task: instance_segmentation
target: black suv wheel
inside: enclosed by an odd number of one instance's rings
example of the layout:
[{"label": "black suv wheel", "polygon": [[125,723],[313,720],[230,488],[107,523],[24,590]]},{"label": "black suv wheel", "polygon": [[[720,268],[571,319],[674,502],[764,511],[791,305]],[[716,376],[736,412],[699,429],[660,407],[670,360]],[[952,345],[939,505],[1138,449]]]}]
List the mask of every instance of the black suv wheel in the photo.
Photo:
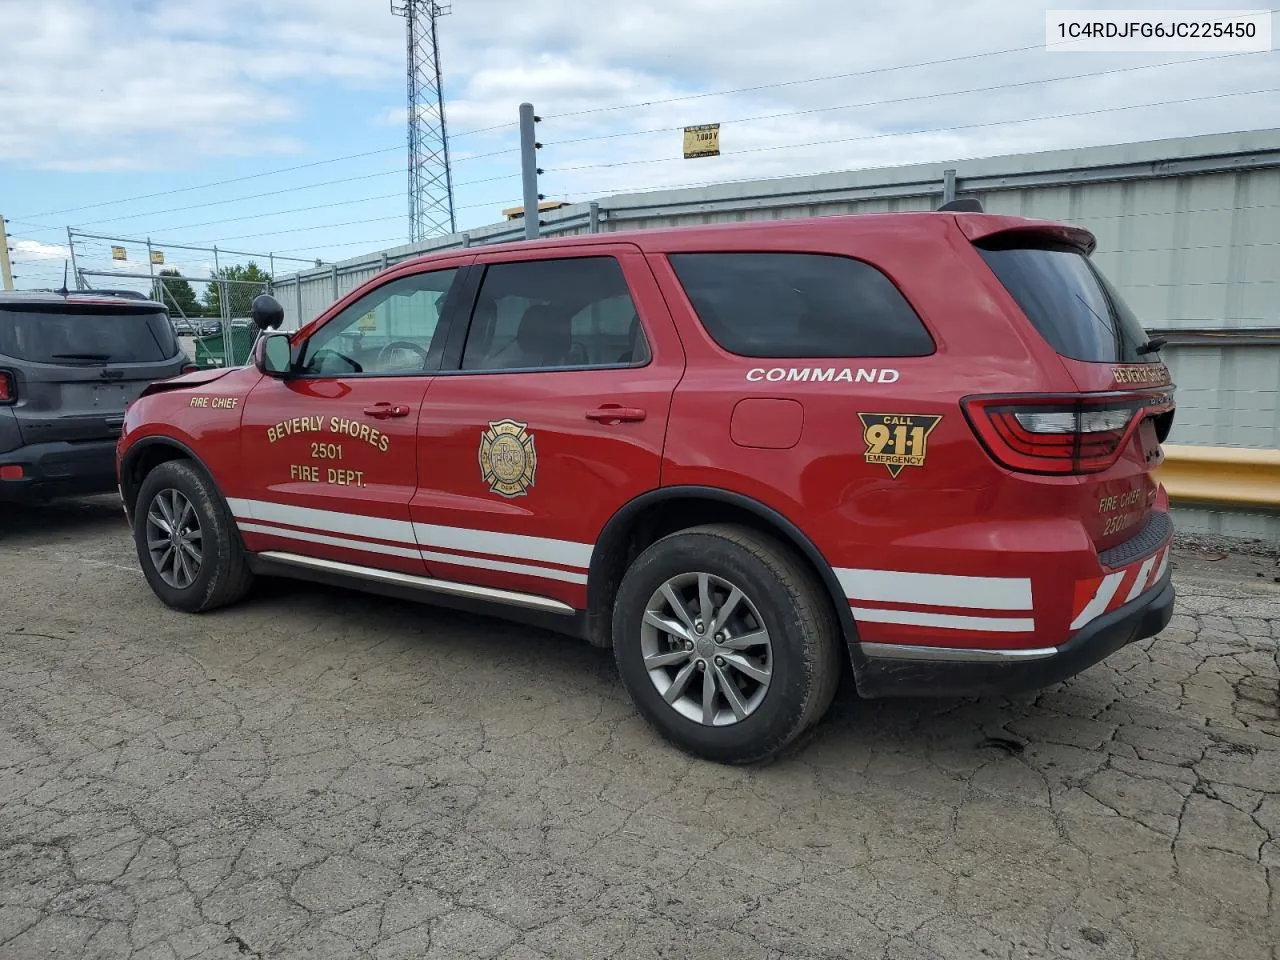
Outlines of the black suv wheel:
[{"label": "black suv wheel", "polygon": [[615,656],[623,681],[639,709],[660,732],[689,752],[719,762],[746,763],[775,757],[828,710],[840,678],[838,626],[819,582],[783,543],[752,530],[729,525],[708,525],[679,532],[655,542],[637,557],[625,575],[615,601],[613,627]]},{"label": "black suv wheel", "polygon": [[140,563],[151,588],[167,605],[188,612],[201,612],[234,603],[249,590],[253,577],[247,566],[239,534],[220,494],[201,470],[189,461],[175,460],[160,464],[143,479],[134,513],[134,538]]}]

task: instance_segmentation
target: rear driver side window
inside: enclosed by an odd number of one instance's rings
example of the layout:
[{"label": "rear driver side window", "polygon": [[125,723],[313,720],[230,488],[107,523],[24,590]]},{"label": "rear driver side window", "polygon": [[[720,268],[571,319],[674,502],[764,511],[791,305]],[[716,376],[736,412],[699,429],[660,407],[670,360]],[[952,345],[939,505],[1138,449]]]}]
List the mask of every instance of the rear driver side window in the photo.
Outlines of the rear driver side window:
[{"label": "rear driver side window", "polygon": [[695,253],[669,255],[669,259],[707,333],[724,349],[739,356],[769,358],[884,357],[925,356],[934,352],[934,342],[913,309],[886,275],[867,263],[842,256],[794,253]]},{"label": "rear driver side window", "polygon": [[635,366],[649,362],[649,349],[619,261],[611,257],[601,256],[491,264],[486,267],[463,354],[463,370],[484,371]]}]

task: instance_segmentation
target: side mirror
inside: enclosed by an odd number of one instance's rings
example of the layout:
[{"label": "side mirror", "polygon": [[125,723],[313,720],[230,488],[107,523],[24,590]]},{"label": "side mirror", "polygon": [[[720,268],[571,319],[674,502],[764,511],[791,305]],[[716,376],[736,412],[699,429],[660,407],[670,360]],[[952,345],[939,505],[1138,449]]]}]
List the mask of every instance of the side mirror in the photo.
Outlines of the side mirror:
[{"label": "side mirror", "polygon": [[292,348],[290,335],[285,333],[269,333],[260,337],[255,349],[255,365],[260,372],[268,376],[283,379],[292,373]]},{"label": "side mirror", "polygon": [[251,306],[251,314],[253,322],[260,330],[278,329],[284,321],[284,310],[281,304],[275,298],[268,294],[262,294],[254,299]]}]

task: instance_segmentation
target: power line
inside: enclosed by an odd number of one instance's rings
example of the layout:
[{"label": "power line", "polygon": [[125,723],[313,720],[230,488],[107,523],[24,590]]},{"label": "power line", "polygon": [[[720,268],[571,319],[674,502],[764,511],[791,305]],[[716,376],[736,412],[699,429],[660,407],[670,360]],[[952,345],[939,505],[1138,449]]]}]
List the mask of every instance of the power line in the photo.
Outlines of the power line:
[{"label": "power line", "polygon": [[[1274,51],[1246,51],[1238,53],[1134,66],[983,86],[970,88],[851,103],[831,106],[778,112],[730,119],[723,123],[743,123],[874,106],[880,106],[932,99],[943,96],[956,96],[1023,88],[1042,84],[1123,74],[1139,71],[1246,56]],[[298,191],[393,175],[403,174],[403,170],[395,169],[371,174],[342,178],[251,195],[177,207],[162,211],[154,211],[85,222],[88,227],[191,209],[195,209],[273,196],[281,193]],[[679,126],[666,126],[637,131],[627,131],[567,139],[549,142],[546,146],[566,145],[587,142],[656,134],[683,129]],[[748,91],[857,76],[881,72],[895,68],[886,67],[846,74],[841,74],[807,80],[788,81],[739,89]],[[1035,45],[984,54],[976,54],[927,62],[916,66],[949,63],[1040,48]],[[511,149],[459,158],[454,163],[505,155],[519,151]],[[713,95],[701,94],[685,98],[673,98],[649,103],[662,103]],[[387,152],[386,149],[337,159],[347,159]],[[57,231],[63,228],[32,224],[42,230]],[[510,125],[500,125],[472,132],[477,133]],[[602,107],[585,112],[598,112],[614,108]],[[209,221],[208,223],[231,222],[227,221]],[[571,113],[559,116],[571,116],[577,114]],[[17,223],[26,223],[29,221],[11,221]]]},{"label": "power line", "polygon": [[402,245],[409,245],[400,237],[394,237],[380,240],[366,240],[350,241],[333,244],[321,244],[296,248],[287,248],[278,252],[289,253],[344,248],[352,246],[375,246],[386,244],[398,243]]},{"label": "power line", "polygon": [[[793,143],[747,148],[722,154],[722,156],[733,156],[786,149],[796,149],[833,144],[861,142],[931,133],[944,133],[1038,121],[1076,118],[1114,112],[1214,100],[1279,92],[1279,87],[1242,91],[1104,108],[1090,110],[950,126],[898,131],[854,137],[829,139],[804,143]],[[546,173],[558,173],[629,166],[683,160],[679,157],[664,157],[553,168],[547,168]]]},{"label": "power line", "polygon": [[263,193],[170,208],[163,210],[121,216],[95,221],[87,221],[82,226],[94,226],[172,213],[276,196],[284,193],[295,192],[322,187],[355,182],[393,175],[404,176],[403,169],[393,169],[369,174],[358,175],[264,192]]},{"label": "power line", "polygon": [[[222,237],[215,241],[208,241],[210,246],[228,241],[272,237],[292,233],[307,232],[402,219],[403,213],[397,215],[314,225],[263,233]],[[510,201],[494,200],[472,204],[457,208],[461,210],[492,206],[501,203]],[[150,238],[155,247],[165,247],[167,243],[163,239]],[[285,250],[270,251],[279,254],[290,252]],[[507,175],[491,180],[510,179]],[[297,249],[316,249],[314,248],[293,248]],[[473,181],[476,183],[489,181]]]},{"label": "power line", "polygon": [[[93,226],[188,210],[277,196],[281,194],[394,175],[404,176],[404,170],[398,168],[367,174],[355,175],[316,183],[283,188],[262,193],[169,208],[162,210],[114,217],[96,221],[86,221],[83,226]],[[518,152],[518,147],[505,150],[465,157],[453,161],[455,165],[462,162],[499,156]],[[468,185],[464,183],[456,186]]]},{"label": "power line", "polygon": [[1043,44],[1038,43],[1026,46],[919,62],[892,65],[845,73],[785,81],[678,96],[629,104],[590,108],[546,116],[547,120],[586,115],[604,112],[627,110],[714,97],[766,90],[819,82],[873,75],[907,69],[949,64],[984,58],[1043,49]]},{"label": "power line", "polygon": [[[819,77],[776,82],[672,97],[623,105],[605,106],[549,115],[543,119],[554,119],[641,108],[700,99],[780,88],[812,83],[854,78],[895,72],[900,70],[951,64],[992,57],[1045,49],[1043,44],[1038,43],[1025,46],[918,62],[892,65]],[[1280,8],[1272,8],[1267,12],[1280,14]]]},{"label": "power line", "polygon": [[[25,215],[32,217],[44,217],[167,196],[225,185],[344,161],[383,154],[404,149],[403,143],[392,146],[320,160],[254,174],[143,195],[94,203],[81,206]],[[468,136],[516,126],[516,122],[511,122],[461,133],[450,139],[459,139]],[[518,147],[505,151],[459,158],[459,162],[518,151]]]},{"label": "power line", "polygon": [[[1225,55],[1149,64],[991,85],[834,105],[785,111],[723,120],[722,124],[753,122],[865,107],[889,105],[937,98],[1008,90],[1049,83],[1100,77],[1186,64],[1227,59],[1275,51],[1245,51]],[[664,133],[683,129],[683,124],[573,138],[547,142],[545,147]]]},{"label": "power line", "polygon": [[[168,230],[189,230],[216,224],[237,222],[310,211],[360,203],[403,197],[402,191],[375,196],[316,205],[310,205],[283,210],[272,211],[192,224],[185,224],[161,228]],[[517,175],[513,175],[474,181],[458,185],[459,187],[505,179],[512,179]],[[488,202],[455,209],[469,209],[475,206],[487,206]]]},{"label": "power line", "polygon": [[[1108,113],[1194,102],[1204,102],[1239,96],[1247,96],[1280,92],[1280,88],[1275,87],[1249,91],[1242,91],[1088,110],[923,129],[799,143],[792,143],[748,148],[723,155],[731,156],[787,149],[796,149],[840,143],[853,143],[933,133],[945,133],[1022,123],[1093,116]],[[561,173],[668,162],[682,159],[677,157],[664,157],[554,168],[548,168],[545,173]],[[385,221],[396,218],[384,217],[310,227],[225,238],[221,240],[239,240]],[[493,180],[509,179],[510,175],[488,179]],[[161,241],[153,241],[162,246]]]},{"label": "power line", "polygon": [[[652,106],[743,93],[880,74],[925,67],[958,63],[1042,49],[1044,44],[1036,44],[916,62],[901,63],[857,71],[689,94],[648,101],[608,105],[551,115],[545,119],[555,119],[609,112],[618,112]],[[386,147],[203,184],[81,206],[24,215],[32,217],[51,216],[205,189],[328,164],[401,150],[403,144]],[[453,140],[515,126],[514,121],[463,132],[449,138]]]},{"label": "power line", "polygon": [[394,198],[403,197],[403,191],[398,191],[394,193],[356,199],[340,201],[322,204],[316,204],[282,210],[258,213],[223,219],[198,223],[166,227],[161,229],[172,230],[189,230],[217,224],[230,223],[309,211]]},{"label": "power line", "polygon": [[[389,200],[394,197],[402,196],[401,193],[384,193],[375,197],[363,197],[358,200],[341,200],[326,204],[311,204],[287,210],[276,210],[226,218],[219,220],[206,220],[201,223],[173,224],[158,229],[164,230],[190,230],[222,223],[236,223],[240,220],[254,220],[270,216],[280,216],[350,204],[362,204],[377,200]],[[176,207],[172,210],[159,210],[115,218],[115,220],[131,220],[146,216],[161,216],[174,212],[221,204],[227,204],[234,201],[213,201],[208,204],[194,204],[188,207]],[[359,179],[371,179],[377,177],[388,177],[393,174],[403,177],[403,170],[384,170],[383,173],[365,175],[365,177],[351,177],[311,184],[310,187],[325,187],[337,183],[351,183]],[[516,178],[518,174],[502,174],[500,177],[485,177],[456,184],[458,188],[475,186],[482,183],[496,183],[500,180]],[[281,193],[290,192],[282,190],[248,197],[241,197],[241,200],[254,200],[261,197],[273,197]],[[98,220],[94,223],[111,223],[111,220]],[[307,189],[307,187],[298,187],[292,189]]]}]

